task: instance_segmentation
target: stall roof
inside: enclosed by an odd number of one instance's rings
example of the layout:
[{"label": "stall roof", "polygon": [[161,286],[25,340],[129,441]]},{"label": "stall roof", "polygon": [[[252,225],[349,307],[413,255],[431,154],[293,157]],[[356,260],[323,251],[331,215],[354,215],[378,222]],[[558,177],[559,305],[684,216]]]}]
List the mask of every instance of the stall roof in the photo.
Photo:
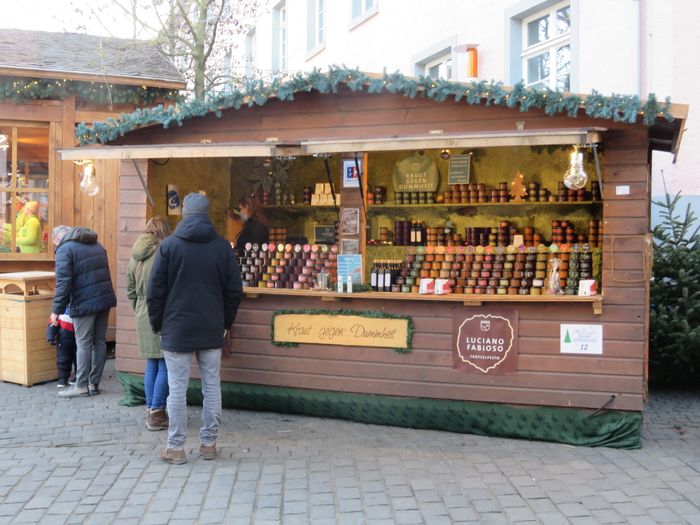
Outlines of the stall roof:
[{"label": "stall roof", "polygon": [[0,75],[39,78],[55,78],[85,81],[107,81],[111,83],[137,85],[176,89],[185,89],[185,83],[181,75],[171,62],[157,50],[155,46],[147,41],[111,38],[73,33],[61,33],[12,29],[0,29]]},{"label": "stall roof", "polygon": [[110,121],[78,126],[76,135],[81,144],[112,143],[138,129],[160,125],[164,127],[181,126],[187,121],[211,115],[222,116],[226,110],[237,110],[245,106],[262,106],[272,99],[287,102],[294,100],[295,95],[314,91],[323,94],[336,94],[342,86],[354,92],[364,91],[369,96],[382,93],[392,93],[412,98],[419,97],[439,102],[450,100],[460,104],[498,106],[517,109],[523,112],[536,109],[550,117],[561,116],[576,117],[581,115],[599,122],[608,121],[630,124],[644,124],[649,127],[650,146],[655,149],[677,152],[688,109],[687,106],[658,101],[651,94],[648,100],[642,102],[638,97],[615,95],[607,97],[595,92],[588,96],[526,87],[522,84],[509,88],[495,82],[461,83],[420,77],[415,79],[398,74],[368,75],[359,71],[332,66],[326,74],[317,70],[297,74],[285,79],[278,79],[271,83],[251,82],[243,89],[217,94],[204,101],[195,101],[175,107],[158,107],[134,112]]}]

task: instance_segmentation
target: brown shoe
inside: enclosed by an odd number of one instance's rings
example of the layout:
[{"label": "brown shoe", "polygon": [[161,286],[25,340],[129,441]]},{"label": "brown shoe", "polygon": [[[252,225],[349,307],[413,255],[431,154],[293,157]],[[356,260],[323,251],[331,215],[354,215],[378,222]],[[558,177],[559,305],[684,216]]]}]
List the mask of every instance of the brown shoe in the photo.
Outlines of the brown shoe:
[{"label": "brown shoe", "polygon": [[159,453],[159,459],[167,463],[178,465],[183,464],[187,462],[187,458],[184,449],[173,449],[167,448]]},{"label": "brown shoe", "polygon": [[169,426],[169,419],[167,414],[164,409],[155,409],[149,411],[146,418],[146,428],[150,431],[154,431],[167,430]]},{"label": "brown shoe", "polygon": [[199,450],[199,455],[202,459],[207,460],[214,460],[218,454],[215,443],[211,444],[212,445],[207,445],[201,444]]}]

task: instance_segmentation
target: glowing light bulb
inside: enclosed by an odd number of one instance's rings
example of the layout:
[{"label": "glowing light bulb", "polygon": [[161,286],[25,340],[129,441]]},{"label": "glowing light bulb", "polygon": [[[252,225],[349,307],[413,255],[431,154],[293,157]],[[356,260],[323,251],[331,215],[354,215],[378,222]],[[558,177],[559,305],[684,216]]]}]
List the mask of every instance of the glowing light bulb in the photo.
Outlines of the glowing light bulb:
[{"label": "glowing light bulb", "polygon": [[83,193],[91,197],[95,196],[99,192],[100,188],[97,182],[96,177],[94,171],[94,165],[92,162],[88,162],[83,165],[81,177],[80,188]]},{"label": "glowing light bulb", "polygon": [[572,190],[577,190],[583,188],[586,184],[589,178],[583,168],[583,154],[579,152],[577,148],[575,148],[570,157],[570,165],[564,175],[563,181],[566,187]]}]

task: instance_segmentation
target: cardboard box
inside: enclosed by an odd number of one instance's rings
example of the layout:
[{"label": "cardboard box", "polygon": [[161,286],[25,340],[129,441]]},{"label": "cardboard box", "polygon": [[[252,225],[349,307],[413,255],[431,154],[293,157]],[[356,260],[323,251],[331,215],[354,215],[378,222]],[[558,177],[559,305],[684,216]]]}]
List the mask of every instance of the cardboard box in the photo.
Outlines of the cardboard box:
[{"label": "cardboard box", "polygon": [[314,193],[317,194],[324,194],[324,183],[316,183]]},{"label": "cardboard box", "polygon": [[314,194],[311,195],[311,204],[312,206],[316,206],[319,205],[319,195],[314,193]]},{"label": "cardboard box", "polygon": [[597,284],[595,280],[590,280],[587,279],[579,281],[579,285],[578,296],[592,296],[597,295]]},{"label": "cardboard box", "polygon": [[435,282],[434,293],[438,295],[447,294],[452,293],[451,286],[451,281],[448,279],[436,279]]},{"label": "cardboard box", "polygon": [[332,194],[331,187],[330,183],[324,183],[324,193],[330,195]]},{"label": "cardboard box", "polygon": [[421,278],[419,285],[419,294],[433,294],[435,291],[435,279],[429,278]]}]

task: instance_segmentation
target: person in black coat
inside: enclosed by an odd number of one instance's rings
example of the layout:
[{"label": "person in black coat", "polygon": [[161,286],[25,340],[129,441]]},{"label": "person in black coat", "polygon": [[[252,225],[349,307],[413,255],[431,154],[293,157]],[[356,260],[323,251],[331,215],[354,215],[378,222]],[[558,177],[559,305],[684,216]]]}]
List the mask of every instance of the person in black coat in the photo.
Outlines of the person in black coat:
[{"label": "person in black coat", "polygon": [[167,448],[159,453],[160,460],[175,464],[185,463],[187,459],[184,449],[187,426],[186,397],[192,353],[197,360],[202,382],[203,404],[199,454],[204,459],[213,459],[217,456],[216,443],[221,412],[220,367],[222,350],[242,298],[242,284],[238,266],[231,245],[217,234],[208,216],[208,199],[203,194],[191,193],[183,200],[183,219],[172,234],[161,242],[155,256],[147,288],[147,309],[152,330],[160,335],[160,340],[168,371],[169,395],[167,401],[169,420]]},{"label": "person in black coat", "polygon": [[256,244],[260,245],[269,240],[269,231],[266,218],[262,208],[257,198],[253,196],[240,198],[239,205],[240,210],[239,215],[244,222],[243,228],[236,240],[235,246],[237,254],[242,254],[246,243]]},{"label": "person in black coat", "polygon": [[64,225],[54,228],[52,234],[53,242],[56,249],[55,260],[56,285],[50,322],[56,326],[59,322],[59,315],[63,313],[69,304],[74,326],[77,350],[76,355],[76,385],[59,393],[60,397],[73,397],[98,394],[101,379],[106,358],[106,345],[105,340],[109,314],[109,310],[116,305],[116,297],[113,289],[107,254],[104,248],[97,241],[97,234],[90,229],[81,227],[72,228]]}]

